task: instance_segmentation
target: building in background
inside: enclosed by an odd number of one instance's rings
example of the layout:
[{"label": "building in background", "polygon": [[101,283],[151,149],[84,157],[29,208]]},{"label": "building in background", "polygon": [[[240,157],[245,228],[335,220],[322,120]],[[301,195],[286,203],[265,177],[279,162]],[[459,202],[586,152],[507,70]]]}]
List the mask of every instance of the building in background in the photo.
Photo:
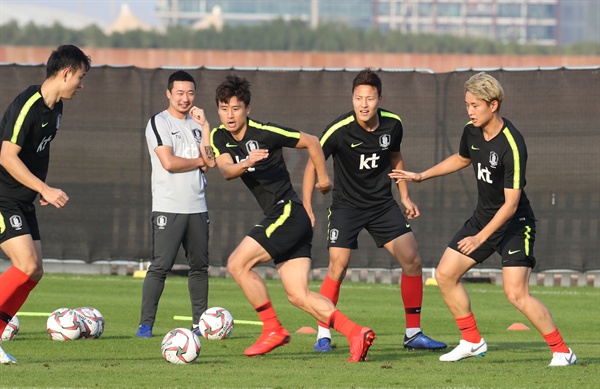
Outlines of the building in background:
[{"label": "building in background", "polygon": [[250,1],[231,0],[157,0],[156,15],[165,27],[176,25],[193,26],[206,18],[215,19],[215,8],[223,24],[256,24],[277,19],[305,21],[314,27],[321,23],[344,23],[355,27],[379,29],[383,31],[396,30],[409,34],[426,34],[482,37],[505,42],[514,41],[521,44],[534,44],[551,45],[584,42],[600,42],[600,1],[596,0],[364,0],[257,0]]}]

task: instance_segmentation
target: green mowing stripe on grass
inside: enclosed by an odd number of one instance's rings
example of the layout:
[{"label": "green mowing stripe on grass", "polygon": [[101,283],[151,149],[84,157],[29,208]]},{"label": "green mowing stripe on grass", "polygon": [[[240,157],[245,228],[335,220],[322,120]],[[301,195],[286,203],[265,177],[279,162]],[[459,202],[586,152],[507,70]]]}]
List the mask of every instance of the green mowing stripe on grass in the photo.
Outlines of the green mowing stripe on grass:
[{"label": "green mowing stripe on grass", "polygon": [[[61,342],[50,340],[46,332],[47,317],[20,316],[21,327],[16,339],[2,343],[2,348],[18,360],[15,366],[0,365],[0,388],[56,388],[67,387],[106,388],[322,388],[517,388],[596,388],[600,371],[600,342],[598,337],[600,289],[589,287],[553,287],[531,286],[532,294],[548,306],[568,346],[573,349],[580,361],[578,365],[562,368],[550,368],[551,351],[531,323],[506,300],[501,285],[466,285],[479,330],[489,346],[486,356],[457,363],[443,363],[438,360],[440,352],[404,351],[404,311],[398,285],[347,282],[342,285],[338,306],[344,314],[357,323],[373,328],[377,336],[365,363],[352,364],[344,362],[349,358],[348,340],[334,330],[332,353],[313,352],[315,334],[291,334],[291,342],[261,357],[247,358],[243,352],[261,336],[261,327],[252,325],[236,325],[230,338],[223,340],[201,340],[202,350],[196,362],[188,365],[172,365],[163,360],[159,347],[164,335],[174,328],[191,326],[192,322],[174,321],[174,316],[191,313],[187,278],[167,280],[159,305],[152,339],[135,338],[139,322],[143,282],[124,276],[45,274],[22,308],[22,312],[50,312],[61,307],[93,306],[101,311],[106,321],[105,333],[98,339]],[[426,335],[455,347],[461,337],[437,287],[424,287],[421,327]],[[235,317],[255,318],[257,314],[233,279],[210,278],[209,305],[224,307]],[[317,324],[310,315],[291,305],[279,280],[265,280],[278,319],[289,330]],[[516,322],[523,322],[532,331],[508,331],[507,327]],[[311,282],[310,289],[318,291],[321,282]]]}]

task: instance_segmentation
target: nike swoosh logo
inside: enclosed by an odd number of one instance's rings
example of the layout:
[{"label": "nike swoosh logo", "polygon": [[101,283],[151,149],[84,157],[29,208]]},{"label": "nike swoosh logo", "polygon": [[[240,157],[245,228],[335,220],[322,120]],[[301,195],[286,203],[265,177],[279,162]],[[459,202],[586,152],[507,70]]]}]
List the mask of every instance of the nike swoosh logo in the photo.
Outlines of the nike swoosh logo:
[{"label": "nike swoosh logo", "polygon": [[48,122],[44,123],[42,123],[41,127],[42,125],[42,129],[43,128],[47,126],[48,124]]},{"label": "nike swoosh logo", "polygon": [[522,250],[514,250],[516,251],[509,250],[508,253],[510,255],[520,252]]},{"label": "nike swoosh logo", "polygon": [[482,347],[483,347],[484,343],[481,343],[481,344],[476,347],[477,348],[472,347],[471,350],[472,353],[474,353]]},{"label": "nike swoosh logo", "polygon": [[237,147],[237,144],[234,144],[228,143],[227,142],[226,147],[233,148],[233,147]]},{"label": "nike swoosh logo", "polygon": [[471,147],[472,150],[481,150],[473,145]]},{"label": "nike swoosh logo", "polygon": [[180,132],[171,132],[172,135],[178,134]]},{"label": "nike swoosh logo", "polygon": [[357,144],[353,143],[352,142],[351,147],[354,148],[364,143],[365,142],[361,142],[359,143],[355,143]]}]

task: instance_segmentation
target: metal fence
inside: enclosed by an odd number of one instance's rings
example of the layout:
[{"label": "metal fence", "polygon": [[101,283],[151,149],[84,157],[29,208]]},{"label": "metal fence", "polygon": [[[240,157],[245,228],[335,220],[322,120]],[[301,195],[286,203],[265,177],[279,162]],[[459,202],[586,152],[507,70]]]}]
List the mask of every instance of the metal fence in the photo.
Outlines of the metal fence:
[{"label": "metal fence", "polygon": [[[52,144],[49,184],[64,189],[70,196],[69,206],[62,210],[46,208],[38,210],[45,258],[80,259],[90,262],[105,260],[149,260],[151,252],[150,210],[151,206],[150,165],[144,134],[145,125],[152,114],[166,108],[166,80],[173,69],[148,69],[103,66],[92,68],[85,79],[84,90],[65,105],[61,129]],[[487,70],[504,85],[506,95],[502,111],[524,135],[529,151],[526,191],[532,203],[538,222],[535,251],[539,270],[568,269],[582,272],[600,269],[600,72],[598,68],[576,69]],[[357,70],[226,69],[188,68],[198,83],[196,104],[206,109],[210,124],[219,124],[213,92],[226,75],[234,73],[247,78],[252,84],[252,117],[261,121],[269,121],[317,135],[338,115],[351,110],[351,84]],[[456,152],[463,127],[468,120],[464,107],[463,82],[476,71],[469,70],[438,74],[424,71],[380,71],[383,82],[383,107],[399,114],[404,126],[403,154],[407,169],[420,171]],[[421,184],[409,184],[410,195],[423,214],[412,224],[425,267],[435,267],[449,240],[471,214],[477,201],[476,187],[471,169]],[[207,173],[209,183],[207,194],[211,224],[209,248],[212,266],[224,266],[229,254],[262,214],[254,199],[240,180],[225,181],[216,168]],[[29,85],[42,82],[46,72],[44,66],[0,65],[0,106],[3,110],[14,97]],[[399,266],[386,251],[377,249],[368,234],[359,237],[359,249],[353,255],[351,267],[394,269]],[[328,262],[326,243],[326,209],[332,198],[315,193],[314,206],[317,218],[313,246],[313,267],[326,267]],[[285,150],[287,165],[299,194],[307,154],[305,150]],[[485,267],[500,268],[496,257],[487,261]]]}]

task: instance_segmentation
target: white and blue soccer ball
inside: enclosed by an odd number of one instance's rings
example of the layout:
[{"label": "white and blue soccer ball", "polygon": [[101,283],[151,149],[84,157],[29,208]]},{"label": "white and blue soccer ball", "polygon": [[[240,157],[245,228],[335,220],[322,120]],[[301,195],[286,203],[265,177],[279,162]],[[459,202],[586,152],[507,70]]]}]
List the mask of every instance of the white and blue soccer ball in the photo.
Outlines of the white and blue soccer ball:
[{"label": "white and blue soccer ball", "polygon": [[79,317],[82,328],[80,338],[83,339],[88,339],[97,338],[98,333],[100,325],[100,323],[97,317],[89,307],[82,307],[74,309],[74,310]]},{"label": "white and blue soccer ball", "polygon": [[52,340],[64,341],[71,340],[76,340],[80,338],[82,329],[81,317],[74,310],[67,308],[59,308],[51,313],[47,320],[47,333]]},{"label": "white and blue soccer ball", "polygon": [[85,307],[87,308],[95,315],[98,322],[98,331],[95,337],[98,338],[104,333],[105,329],[105,319],[101,312],[97,309],[93,307]]},{"label": "white and blue soccer ball", "polygon": [[191,330],[184,328],[176,328],[167,333],[164,337],[161,344],[161,351],[164,359],[170,363],[179,364],[185,364],[194,362],[199,356],[201,349],[201,344],[199,339]]},{"label": "white and blue soccer ball", "polygon": [[234,320],[230,312],[221,307],[211,307],[202,314],[198,324],[199,324],[199,329],[203,337],[210,340],[219,340],[228,338],[232,333],[234,326]]},{"label": "white and blue soccer ball", "polygon": [[16,337],[18,333],[20,328],[20,324],[19,320],[17,316],[13,316],[11,320],[8,323],[3,332],[1,336],[1,340],[4,341],[8,341],[12,340]]}]

